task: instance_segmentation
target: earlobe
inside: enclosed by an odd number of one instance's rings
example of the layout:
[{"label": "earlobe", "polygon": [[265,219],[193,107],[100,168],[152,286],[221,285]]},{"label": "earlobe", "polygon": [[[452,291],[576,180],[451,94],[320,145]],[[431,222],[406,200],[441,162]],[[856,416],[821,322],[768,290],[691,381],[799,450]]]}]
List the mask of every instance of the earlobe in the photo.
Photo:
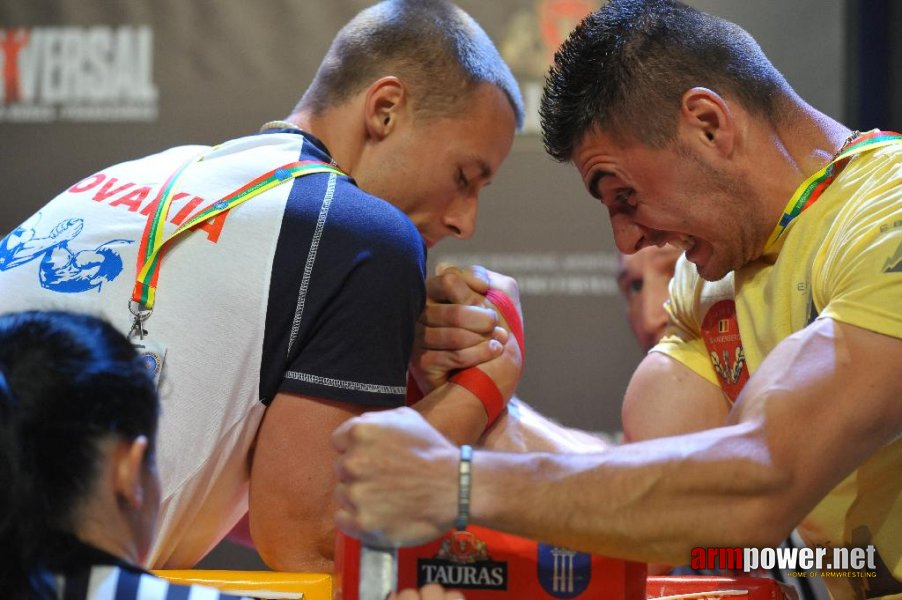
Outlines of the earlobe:
[{"label": "earlobe", "polygon": [[379,141],[388,136],[396,127],[401,114],[406,107],[407,97],[407,90],[403,82],[395,76],[386,76],[374,82],[367,90],[364,104],[366,131],[369,138]]},{"label": "earlobe", "polygon": [[728,154],[732,152],[735,130],[734,116],[728,103],[722,96],[712,90],[702,87],[694,87],[684,93],[681,102],[681,122],[689,128],[690,135],[721,153]]}]

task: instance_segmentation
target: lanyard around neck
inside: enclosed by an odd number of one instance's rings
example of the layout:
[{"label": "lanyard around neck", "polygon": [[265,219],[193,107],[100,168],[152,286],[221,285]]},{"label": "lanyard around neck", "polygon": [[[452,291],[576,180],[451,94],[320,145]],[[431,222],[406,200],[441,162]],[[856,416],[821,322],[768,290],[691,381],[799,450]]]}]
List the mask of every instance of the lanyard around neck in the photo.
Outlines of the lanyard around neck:
[{"label": "lanyard around neck", "polygon": [[796,190],[786,206],[779,222],[773,231],[765,247],[770,248],[782,235],[790,223],[807,208],[816,202],[827,188],[845,167],[853,156],[859,154],[896,143],[902,142],[902,135],[892,132],[874,130],[861,135],[852,140],[850,145],[835,156],[831,162],[804,181]]},{"label": "lanyard around neck", "polygon": [[283,165],[263,174],[207,206],[179,227],[169,236],[164,238],[164,225],[168,215],[174,194],[175,184],[191,164],[204,160],[202,155],[189,160],[172,173],[163,185],[153,203],[154,211],[149,215],[138,252],[136,269],[137,273],[131,299],[144,311],[152,310],[155,300],[155,295],[164,248],[168,249],[170,243],[173,239],[203,222],[233,208],[255,196],[293,179],[316,173],[331,173],[344,176],[343,171],[332,165],[317,161],[297,161]]}]

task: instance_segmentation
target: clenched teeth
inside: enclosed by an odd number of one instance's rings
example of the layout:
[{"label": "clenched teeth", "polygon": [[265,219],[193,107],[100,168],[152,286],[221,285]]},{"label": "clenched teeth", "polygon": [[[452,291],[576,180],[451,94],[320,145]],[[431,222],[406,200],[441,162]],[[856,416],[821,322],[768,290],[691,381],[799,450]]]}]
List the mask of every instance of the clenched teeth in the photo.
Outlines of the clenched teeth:
[{"label": "clenched teeth", "polygon": [[694,237],[686,235],[680,235],[677,240],[671,240],[670,243],[684,252],[686,252],[692,249],[696,243],[696,241]]}]

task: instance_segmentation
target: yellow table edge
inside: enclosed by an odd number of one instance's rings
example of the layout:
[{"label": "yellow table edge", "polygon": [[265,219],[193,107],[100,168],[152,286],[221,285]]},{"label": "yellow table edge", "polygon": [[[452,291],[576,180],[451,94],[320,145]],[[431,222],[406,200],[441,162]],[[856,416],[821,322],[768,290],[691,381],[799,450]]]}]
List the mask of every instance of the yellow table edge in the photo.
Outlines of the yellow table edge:
[{"label": "yellow table edge", "polygon": [[225,592],[238,590],[246,592],[262,591],[283,592],[302,592],[305,600],[332,600],[333,585],[331,575],[327,573],[294,573],[263,571],[201,570],[173,570],[165,569],[151,571],[156,575],[173,583],[189,585],[203,585],[216,588]]}]

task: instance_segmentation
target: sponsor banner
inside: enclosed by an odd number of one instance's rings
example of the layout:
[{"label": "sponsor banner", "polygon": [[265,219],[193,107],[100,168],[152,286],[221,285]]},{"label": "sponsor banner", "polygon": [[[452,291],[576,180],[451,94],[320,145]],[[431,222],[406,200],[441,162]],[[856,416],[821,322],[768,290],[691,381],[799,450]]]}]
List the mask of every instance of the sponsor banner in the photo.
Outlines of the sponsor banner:
[{"label": "sponsor banner", "polygon": [[443,538],[439,549],[433,558],[417,558],[417,587],[431,583],[438,583],[446,587],[462,589],[508,590],[507,581],[508,575],[507,562],[492,560],[485,542],[477,537],[472,531],[455,531]]},{"label": "sponsor banner", "polygon": [[588,554],[545,544],[538,544],[538,579],[543,588],[547,593],[556,598],[575,598],[583,594],[590,585],[592,577],[592,556]]},{"label": "sponsor banner", "polygon": [[568,252],[532,250],[524,252],[443,253],[442,249],[437,249],[435,262],[459,265],[480,265],[497,272],[513,277],[517,280],[521,297],[537,296],[552,297],[619,297],[619,290],[617,282],[618,256],[616,252]]},{"label": "sponsor banner", "polygon": [[2,69],[0,80],[0,121],[23,123],[86,122],[147,122],[157,120],[158,89],[153,80],[153,30],[148,26],[112,26],[99,24],[87,27],[67,26],[43,26],[0,29],[0,62]]},{"label": "sponsor banner", "polygon": [[[467,600],[489,600],[497,598],[519,598],[532,600],[582,598],[597,600],[645,600],[646,565],[607,558],[540,543],[515,536],[479,527],[470,527],[463,531],[451,531],[435,542],[398,550],[397,571],[398,590],[419,587],[429,583],[438,583],[449,589],[464,590]],[[357,600],[360,583],[360,545],[358,541],[339,533],[336,539],[335,600]]]},{"label": "sponsor banner", "polygon": [[501,34],[496,38],[500,52],[518,80],[524,101],[526,116],[523,129],[524,134],[540,134],[539,108],[545,75],[553,59],[554,53],[576,25],[587,15],[601,5],[601,0],[537,0],[531,3],[523,3],[513,9]]}]

